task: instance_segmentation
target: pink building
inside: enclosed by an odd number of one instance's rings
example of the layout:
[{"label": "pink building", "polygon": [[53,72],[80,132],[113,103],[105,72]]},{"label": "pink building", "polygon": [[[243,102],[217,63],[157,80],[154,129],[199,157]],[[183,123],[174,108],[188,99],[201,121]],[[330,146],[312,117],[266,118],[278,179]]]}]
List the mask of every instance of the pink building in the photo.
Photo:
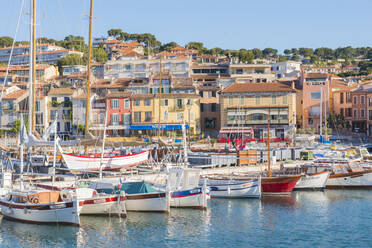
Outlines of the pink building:
[{"label": "pink building", "polygon": [[[320,125],[320,117],[321,111],[323,118],[323,125],[325,122],[325,118],[330,112],[329,102],[330,96],[330,81],[327,73],[306,73],[302,75],[303,95],[303,108],[304,128],[315,128],[318,132]],[[320,105],[322,97],[322,109]]]},{"label": "pink building", "polygon": [[108,112],[107,121],[107,125],[108,134],[112,136],[128,136],[130,132],[129,132],[131,120],[131,101],[130,103],[131,93],[129,92],[110,92],[106,97],[106,107]]}]

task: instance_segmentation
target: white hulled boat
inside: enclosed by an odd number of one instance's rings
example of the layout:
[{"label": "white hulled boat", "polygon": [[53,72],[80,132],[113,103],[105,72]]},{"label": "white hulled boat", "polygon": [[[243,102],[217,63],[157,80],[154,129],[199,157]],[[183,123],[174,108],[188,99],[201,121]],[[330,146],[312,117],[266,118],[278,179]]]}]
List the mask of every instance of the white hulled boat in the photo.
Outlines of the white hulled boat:
[{"label": "white hulled boat", "polygon": [[34,192],[15,192],[9,193],[7,197],[0,199],[1,212],[5,218],[22,222],[45,224],[61,224],[80,225],[80,221],[79,216],[80,208],[76,199],[74,200],[63,200],[60,192],[52,191],[38,192]]},{"label": "white hulled boat", "polygon": [[224,178],[209,177],[207,181],[207,185],[209,188],[211,197],[232,198],[259,198],[261,195],[261,179],[248,179],[243,181],[241,180],[232,180]]}]

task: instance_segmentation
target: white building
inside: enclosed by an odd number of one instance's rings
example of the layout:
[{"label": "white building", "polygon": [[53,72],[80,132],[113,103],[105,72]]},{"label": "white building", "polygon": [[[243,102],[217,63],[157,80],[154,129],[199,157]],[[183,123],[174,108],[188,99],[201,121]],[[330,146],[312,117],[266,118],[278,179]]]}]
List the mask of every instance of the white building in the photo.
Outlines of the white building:
[{"label": "white building", "polygon": [[[70,54],[77,54],[83,56],[82,52],[71,50],[51,44],[39,44],[36,48],[36,63],[55,63],[61,58],[66,56]],[[20,46],[16,46],[13,50],[13,54],[11,62],[12,65],[16,65],[29,64],[30,59],[29,55],[30,45],[22,45]],[[0,48],[0,62],[8,63],[9,58],[11,50],[11,47],[6,47],[4,48]]]},{"label": "white building", "polygon": [[63,76],[75,74],[83,74],[87,72],[87,67],[83,65],[69,65],[67,66],[62,66],[63,70]]},{"label": "white building", "polygon": [[[109,61],[105,64],[104,71],[104,79],[119,78],[147,78],[154,74],[159,74],[160,68],[160,60],[157,56],[157,58],[120,57],[122,58],[119,60],[113,60]],[[190,71],[191,57],[185,58],[166,58],[162,59],[162,72],[170,74],[173,77],[190,77]]]},{"label": "white building", "polygon": [[22,118],[20,114],[24,114],[23,117],[26,122],[26,116],[28,113],[28,90],[23,90],[16,86],[11,86],[4,89],[3,96],[1,101],[0,120],[0,128],[4,130],[9,130],[13,128],[16,120],[20,120]]},{"label": "white building", "polygon": [[300,73],[301,69],[301,64],[300,62],[292,61],[287,61],[283,62],[280,62],[276,63],[271,66],[271,71],[274,72],[277,78],[281,78],[285,77],[289,75],[293,76],[293,73],[296,72]]},{"label": "white building", "polygon": [[234,63],[230,63],[229,68],[231,78],[235,78],[236,82],[243,83],[253,82],[256,83],[264,83],[273,81],[275,78],[275,74],[271,72],[271,65],[263,64],[252,64]]}]

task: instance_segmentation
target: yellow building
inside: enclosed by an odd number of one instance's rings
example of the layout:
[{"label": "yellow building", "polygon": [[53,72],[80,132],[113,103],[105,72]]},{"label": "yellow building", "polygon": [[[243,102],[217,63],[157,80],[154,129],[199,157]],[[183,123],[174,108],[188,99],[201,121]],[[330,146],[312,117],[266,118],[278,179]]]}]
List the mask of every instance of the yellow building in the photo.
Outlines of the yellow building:
[{"label": "yellow building", "polygon": [[[162,135],[166,136],[172,133],[181,134],[181,124],[185,121],[186,126],[190,128],[192,134],[200,134],[200,96],[196,94],[176,93],[169,93],[167,94],[139,94],[131,96],[131,129],[133,134],[140,134],[157,135],[158,131],[159,115],[160,113],[161,131]],[[159,107],[159,99],[161,103]]]},{"label": "yellow building", "polygon": [[295,127],[296,121],[296,90],[285,84],[278,82],[272,83],[235,83],[225,88],[221,93],[220,99],[221,113],[221,127],[220,134],[226,138],[237,137],[262,139],[267,136],[267,127],[269,120],[271,125],[271,137],[276,138],[286,138],[286,133]]}]

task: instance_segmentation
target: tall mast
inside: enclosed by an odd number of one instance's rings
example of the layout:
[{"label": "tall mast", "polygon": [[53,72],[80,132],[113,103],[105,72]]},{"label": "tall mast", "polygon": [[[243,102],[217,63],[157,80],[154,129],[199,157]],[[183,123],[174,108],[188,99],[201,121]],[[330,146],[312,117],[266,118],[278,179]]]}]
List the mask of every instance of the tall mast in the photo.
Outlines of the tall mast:
[{"label": "tall mast", "polygon": [[35,131],[35,111],[36,91],[36,0],[31,0],[33,1],[32,6],[32,55],[32,104],[32,114],[31,116],[32,120],[31,127],[28,129],[31,129],[31,132]]},{"label": "tall mast", "polygon": [[34,56],[35,52],[34,48],[35,38],[34,31],[35,33],[35,24],[36,4],[36,0],[31,0],[30,3],[30,39],[29,54],[30,52],[29,61],[29,99],[28,103],[29,105],[28,130],[30,136],[32,132],[34,127],[34,95],[35,87],[34,89],[35,84],[34,77]]},{"label": "tall mast", "polygon": [[89,119],[90,99],[90,91],[91,71],[91,52],[92,46],[91,48],[92,32],[92,26],[93,6],[93,0],[90,0],[90,6],[89,25],[89,29],[88,48],[88,66],[87,71],[88,75],[87,76],[87,90],[86,107],[86,111],[85,130],[85,136],[89,135],[88,134],[89,126]]},{"label": "tall mast", "polygon": [[270,146],[270,119],[268,122],[268,176],[270,179],[271,175],[271,161]]},{"label": "tall mast", "polygon": [[323,122],[322,118],[323,118],[322,114],[323,116],[323,111],[322,96],[322,87],[320,87],[320,133],[319,131],[320,135],[320,139],[322,139],[322,127],[323,123],[321,122]]},{"label": "tall mast", "polygon": [[160,140],[161,122],[161,97],[162,77],[162,56],[160,52],[160,56],[159,71],[159,82],[160,80],[159,89],[159,100],[158,117],[158,143]]}]

